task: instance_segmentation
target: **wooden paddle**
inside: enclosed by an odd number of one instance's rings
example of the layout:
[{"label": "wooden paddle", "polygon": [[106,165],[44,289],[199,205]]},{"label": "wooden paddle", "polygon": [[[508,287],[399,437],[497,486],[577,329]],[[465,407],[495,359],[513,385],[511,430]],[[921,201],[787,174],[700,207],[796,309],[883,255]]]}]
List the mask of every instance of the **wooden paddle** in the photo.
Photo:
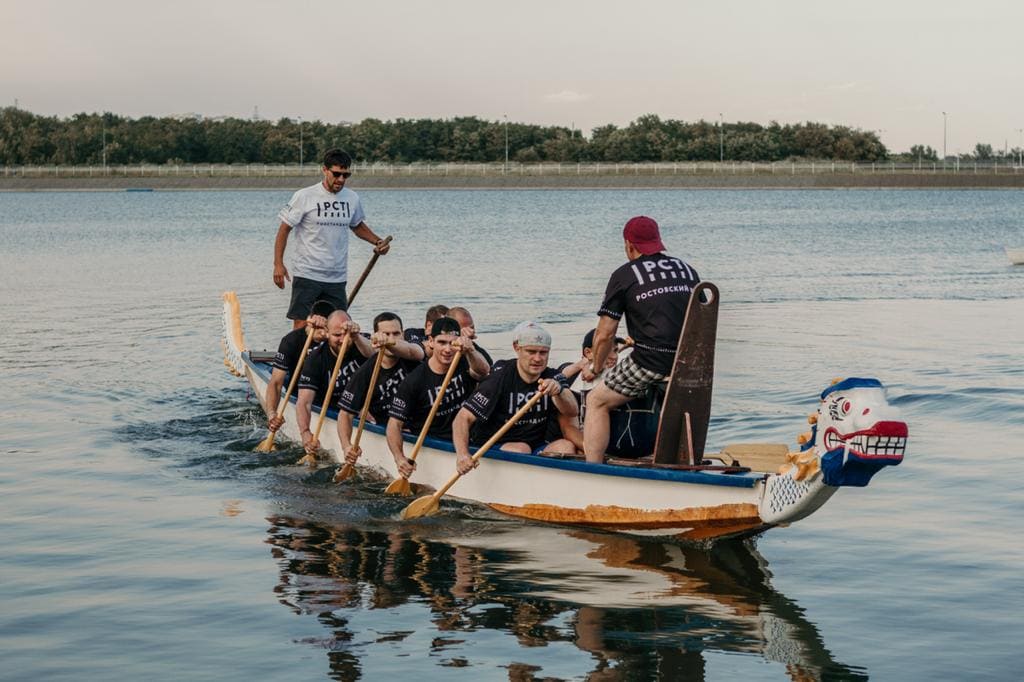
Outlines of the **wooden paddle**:
[{"label": "wooden paddle", "polygon": [[[462,357],[462,350],[457,351],[441,385],[441,386],[412,451],[408,459],[415,461],[438,409],[448,385]],[[385,494],[407,496],[411,495],[411,487],[408,479],[400,475],[384,490]]]},{"label": "wooden paddle", "polygon": [[[359,417],[360,422],[352,446],[357,448],[359,445],[373,397],[376,384],[382,364],[386,348],[395,344],[389,343],[378,349],[376,360],[367,391],[367,394],[362,408]],[[335,475],[333,481],[336,483],[341,483],[351,477],[354,473],[354,466],[346,462],[342,468]]]},{"label": "wooden paddle", "polygon": [[[295,369],[294,370],[286,392],[283,399],[280,402],[276,414],[278,418],[282,417],[288,404],[293,391],[296,385],[302,367],[314,335],[314,329],[310,324],[307,328],[307,338],[303,347]],[[274,448],[274,442],[276,435],[276,430],[271,430],[266,438],[258,445],[254,449],[255,452],[272,452]]]},{"label": "wooden paddle", "polygon": [[[347,297],[347,307],[351,306],[352,302],[356,296],[365,280],[379,258],[380,254],[376,249],[380,247],[375,247],[374,253],[359,279],[353,288],[352,292]],[[383,241],[381,246],[389,244],[393,238],[392,236],[388,236]]]},{"label": "wooden paddle", "polygon": [[[314,441],[319,443],[319,436],[325,421],[337,378],[343,359],[347,353],[351,340],[351,333],[346,333],[339,352],[330,377],[328,389],[320,409],[319,418],[314,433]],[[298,463],[311,465],[315,463],[315,454],[309,453],[300,459]]]},{"label": "wooden paddle", "polygon": [[[415,500],[406,507],[400,515],[401,519],[412,519],[435,513],[439,508],[439,499],[461,478],[462,474],[457,472],[444,486],[432,495],[424,496]],[[481,446],[471,459],[476,462],[516,423],[539,401],[543,394],[538,391],[489,439]]]}]

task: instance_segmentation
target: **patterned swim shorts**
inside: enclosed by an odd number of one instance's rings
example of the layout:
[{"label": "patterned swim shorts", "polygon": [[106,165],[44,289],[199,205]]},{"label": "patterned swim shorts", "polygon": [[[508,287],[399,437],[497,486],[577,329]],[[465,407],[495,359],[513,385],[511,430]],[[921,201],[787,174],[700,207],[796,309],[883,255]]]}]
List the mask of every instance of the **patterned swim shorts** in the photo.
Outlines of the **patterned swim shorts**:
[{"label": "patterned swim shorts", "polygon": [[606,386],[616,392],[631,398],[637,398],[645,395],[650,386],[665,379],[665,375],[644,368],[635,363],[630,354],[612,368],[606,371],[602,377]]}]

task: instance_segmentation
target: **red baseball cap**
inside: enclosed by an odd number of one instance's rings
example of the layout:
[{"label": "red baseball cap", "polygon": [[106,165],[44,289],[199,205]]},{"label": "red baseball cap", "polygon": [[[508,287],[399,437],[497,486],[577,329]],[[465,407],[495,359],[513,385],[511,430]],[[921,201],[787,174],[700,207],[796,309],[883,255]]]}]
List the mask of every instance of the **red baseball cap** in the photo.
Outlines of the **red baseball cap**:
[{"label": "red baseball cap", "polygon": [[655,220],[646,216],[637,216],[630,219],[624,226],[623,235],[624,239],[629,242],[645,256],[664,251],[665,247],[660,237],[659,226]]}]

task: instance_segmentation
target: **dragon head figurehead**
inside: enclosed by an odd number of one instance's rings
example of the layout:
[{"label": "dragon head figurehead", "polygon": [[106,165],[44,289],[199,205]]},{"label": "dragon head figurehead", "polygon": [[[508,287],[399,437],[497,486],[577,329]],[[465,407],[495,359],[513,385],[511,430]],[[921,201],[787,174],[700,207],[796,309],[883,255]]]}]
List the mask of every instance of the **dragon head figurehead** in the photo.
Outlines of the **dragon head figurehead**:
[{"label": "dragon head figurehead", "polygon": [[834,384],[822,392],[818,412],[811,417],[815,427],[803,450],[814,449],[819,456],[825,484],[833,486],[866,486],[874,474],[882,467],[899,464],[904,456],[909,429],[896,408],[888,403],[882,382],[872,378],[848,378]]}]

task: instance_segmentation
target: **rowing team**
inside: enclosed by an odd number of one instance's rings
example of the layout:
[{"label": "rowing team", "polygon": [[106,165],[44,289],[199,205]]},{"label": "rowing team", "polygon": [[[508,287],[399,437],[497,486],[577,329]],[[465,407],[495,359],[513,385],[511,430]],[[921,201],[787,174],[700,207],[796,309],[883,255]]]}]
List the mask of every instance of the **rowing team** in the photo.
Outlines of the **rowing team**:
[{"label": "rowing team", "polygon": [[[366,410],[366,422],[386,425],[387,443],[400,474],[407,479],[415,469],[415,458],[424,436],[454,442],[458,472],[465,474],[475,466],[469,448],[487,442],[533,398],[533,403],[495,444],[509,452],[575,454],[583,450],[580,396],[568,389],[575,376],[589,366],[593,331],[584,340],[583,359],[556,369],[548,366],[552,335],[535,322],[523,322],[513,330],[514,359],[494,361],[477,343],[472,316],[463,308],[431,307],[423,329],[404,330],[400,316],[387,311],[374,317],[372,333],[366,336],[346,312],[321,301],[316,304],[305,328],[294,330],[283,338],[275,359],[265,407],[272,432],[285,423],[277,408],[287,376],[298,371],[297,422],[305,449],[311,457],[319,450],[318,432],[311,429],[312,405],[328,403],[339,410],[338,433],[347,464],[354,465],[363,451],[353,437],[353,418]],[[415,450],[407,457],[403,432],[421,434]],[[627,342],[616,338],[617,344],[606,360],[606,367],[614,366],[618,349]],[[585,392],[589,384],[579,386]]]}]

